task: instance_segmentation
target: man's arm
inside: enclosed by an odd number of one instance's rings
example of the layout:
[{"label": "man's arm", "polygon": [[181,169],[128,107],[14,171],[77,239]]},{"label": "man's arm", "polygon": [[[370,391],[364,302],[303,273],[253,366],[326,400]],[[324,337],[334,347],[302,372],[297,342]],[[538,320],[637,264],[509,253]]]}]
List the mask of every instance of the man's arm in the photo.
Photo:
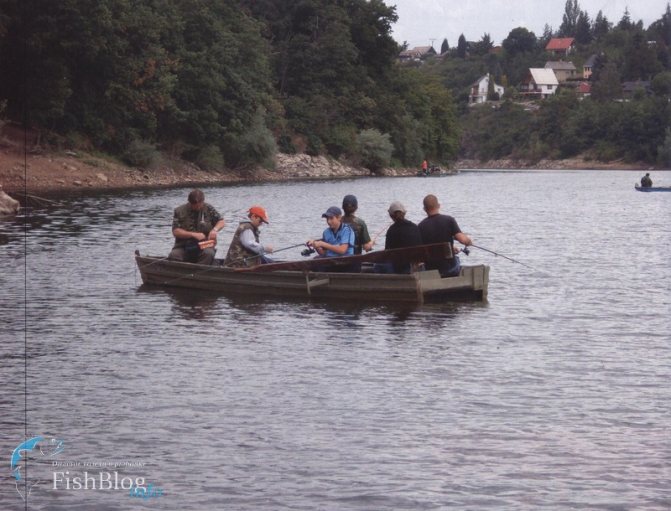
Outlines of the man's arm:
[{"label": "man's arm", "polygon": [[470,237],[462,232],[459,232],[454,235],[455,240],[456,239],[461,243],[466,246],[472,245],[472,241]]},{"label": "man's arm", "polygon": [[179,227],[175,227],[172,231],[174,237],[178,239],[188,239],[193,238],[199,241],[205,240],[206,236],[200,232],[196,232],[188,231],[184,229]]},{"label": "man's arm", "polygon": [[216,241],[217,237],[217,233],[224,228],[225,224],[225,220],[221,218],[215,225],[208,235],[208,239]]}]

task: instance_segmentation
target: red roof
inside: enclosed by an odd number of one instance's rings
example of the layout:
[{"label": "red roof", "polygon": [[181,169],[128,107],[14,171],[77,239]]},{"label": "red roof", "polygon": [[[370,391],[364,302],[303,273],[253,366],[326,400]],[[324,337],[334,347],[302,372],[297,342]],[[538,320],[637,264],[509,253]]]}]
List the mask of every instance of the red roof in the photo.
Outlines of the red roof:
[{"label": "red roof", "polygon": [[581,82],[578,87],[578,92],[582,94],[587,94],[591,93],[591,86],[592,85],[587,82]]},{"label": "red roof", "polygon": [[549,51],[558,50],[566,50],[571,47],[574,41],[574,38],[552,38],[547,44],[545,49]]}]

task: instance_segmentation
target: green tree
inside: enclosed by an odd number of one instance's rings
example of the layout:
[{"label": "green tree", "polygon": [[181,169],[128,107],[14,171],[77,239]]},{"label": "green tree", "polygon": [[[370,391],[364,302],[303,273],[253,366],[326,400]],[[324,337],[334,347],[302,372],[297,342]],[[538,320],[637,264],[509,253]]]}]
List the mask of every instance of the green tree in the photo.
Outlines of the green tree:
[{"label": "green tree", "polygon": [[357,136],[357,146],[360,163],[365,167],[375,172],[390,164],[391,157],[393,150],[393,146],[390,140],[390,135],[381,133],[377,130],[373,129],[364,130]]},{"label": "green tree", "polygon": [[534,33],[523,27],[519,27],[512,30],[502,44],[503,47],[511,57],[521,53],[530,52],[536,48],[536,37]]},{"label": "green tree", "polygon": [[559,28],[559,37],[575,37],[578,20],[581,13],[577,0],[566,0],[565,8],[561,24]]},{"label": "green tree", "polygon": [[616,65],[612,62],[607,62],[599,73],[598,77],[594,82],[592,89],[592,97],[598,101],[607,101],[621,97],[622,91],[619,72]]},{"label": "green tree", "polygon": [[612,24],[608,20],[603,14],[600,9],[594,21],[592,27],[592,35],[594,39],[598,41],[608,34],[612,27]]},{"label": "green tree", "polygon": [[446,53],[449,49],[449,45],[447,39],[448,38],[444,38],[442,43],[440,53],[441,55]]},{"label": "green tree", "polygon": [[468,49],[468,44],[464,35],[462,34],[461,34],[458,39],[457,52],[457,56],[462,59],[466,58]]},{"label": "green tree", "polygon": [[575,34],[575,39],[577,43],[582,45],[586,45],[590,43],[592,39],[592,34],[590,21],[589,17],[587,13],[582,10],[579,15],[576,23]]}]

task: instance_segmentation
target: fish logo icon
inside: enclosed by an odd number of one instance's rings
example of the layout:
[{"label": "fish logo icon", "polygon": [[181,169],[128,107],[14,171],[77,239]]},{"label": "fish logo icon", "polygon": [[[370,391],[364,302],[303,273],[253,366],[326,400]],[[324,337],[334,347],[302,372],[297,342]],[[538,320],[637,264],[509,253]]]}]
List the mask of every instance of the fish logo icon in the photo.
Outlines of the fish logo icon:
[{"label": "fish logo icon", "polygon": [[37,483],[30,483],[24,479],[21,471],[24,465],[24,461],[30,453],[34,451],[43,457],[51,457],[56,455],[64,450],[64,442],[56,438],[47,438],[43,436],[37,436],[25,441],[20,444],[13,450],[10,465],[12,474],[15,480],[16,490],[24,501],[32,489]]}]

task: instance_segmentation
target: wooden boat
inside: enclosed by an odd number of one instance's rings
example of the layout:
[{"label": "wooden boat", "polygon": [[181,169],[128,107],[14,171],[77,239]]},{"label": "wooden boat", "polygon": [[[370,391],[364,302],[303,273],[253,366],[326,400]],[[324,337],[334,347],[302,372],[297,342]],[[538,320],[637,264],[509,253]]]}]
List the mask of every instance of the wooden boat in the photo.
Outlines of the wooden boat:
[{"label": "wooden boat", "polygon": [[671,192],[671,186],[661,186],[643,187],[638,184],[635,184],[635,188],[637,191],[646,192]]},{"label": "wooden boat", "polygon": [[445,257],[451,257],[450,245],[442,243],[410,248],[371,252],[364,255],[318,259],[261,265],[251,268],[228,268],[217,264],[210,266],[169,260],[163,257],[143,256],[136,250],[135,257],[144,284],[151,285],[199,289],[218,292],[250,295],[345,300],[367,303],[376,302],[399,302],[414,303],[456,301],[487,301],[489,267],[485,265],[463,266],[459,276],[444,278],[435,270],[402,274],[350,273],[337,270],[356,264],[369,264],[373,262],[393,261],[416,262],[441,254]]}]

